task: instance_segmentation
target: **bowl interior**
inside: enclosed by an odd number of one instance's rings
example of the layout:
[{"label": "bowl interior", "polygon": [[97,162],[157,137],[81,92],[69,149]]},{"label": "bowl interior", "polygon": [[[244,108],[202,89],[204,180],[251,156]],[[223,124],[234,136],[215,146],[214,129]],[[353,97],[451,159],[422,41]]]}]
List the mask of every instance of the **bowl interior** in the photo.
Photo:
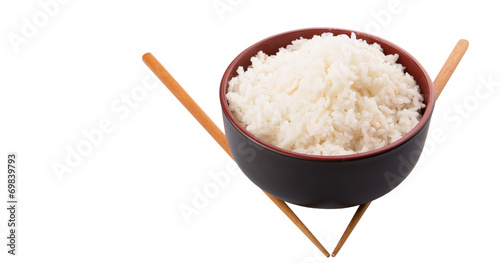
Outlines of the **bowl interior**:
[{"label": "bowl interior", "polygon": [[[291,31],[275,35],[258,42],[245,50],[241,54],[237,56],[229,66],[223,76],[220,89],[220,98],[223,112],[237,129],[249,139],[262,146],[278,153],[287,155],[292,157],[305,159],[331,161],[342,161],[370,157],[390,150],[402,144],[417,134],[429,120],[433,110],[435,101],[435,93],[433,83],[425,70],[419,62],[407,52],[398,46],[386,40],[370,34],[346,29],[328,28],[310,28]],[[380,148],[366,152],[346,155],[328,156],[304,154],[294,152],[277,147],[261,140],[249,132],[238,122],[229,109],[226,97],[228,83],[233,77],[238,76],[236,70],[241,66],[246,70],[251,63],[250,59],[260,51],[272,56],[277,53],[281,47],[285,47],[294,40],[301,38],[311,38],[315,35],[319,35],[326,32],[330,32],[336,35],[345,34],[350,36],[353,31],[358,39],[362,39],[371,44],[376,42],[382,47],[385,54],[398,54],[399,57],[397,62],[405,66],[407,72],[414,77],[419,86],[424,97],[424,104],[426,105],[422,113],[422,117],[418,124],[407,134],[397,141]]]}]

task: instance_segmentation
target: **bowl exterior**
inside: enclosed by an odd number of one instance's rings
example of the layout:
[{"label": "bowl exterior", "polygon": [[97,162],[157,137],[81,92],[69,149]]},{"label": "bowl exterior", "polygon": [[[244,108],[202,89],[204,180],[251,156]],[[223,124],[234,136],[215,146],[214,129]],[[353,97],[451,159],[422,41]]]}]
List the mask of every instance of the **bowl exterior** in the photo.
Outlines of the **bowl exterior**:
[{"label": "bowl exterior", "polygon": [[341,161],[325,161],[296,158],[273,151],[249,139],[237,130],[235,126],[224,116],[224,127],[229,146],[235,160],[245,175],[255,184],[268,193],[282,200],[298,205],[317,208],[343,208],[363,204],[376,199],[388,193],[401,183],[410,173],[416,164],[423,149],[429,126],[429,122],[412,138],[393,150],[371,157],[360,159]]}]

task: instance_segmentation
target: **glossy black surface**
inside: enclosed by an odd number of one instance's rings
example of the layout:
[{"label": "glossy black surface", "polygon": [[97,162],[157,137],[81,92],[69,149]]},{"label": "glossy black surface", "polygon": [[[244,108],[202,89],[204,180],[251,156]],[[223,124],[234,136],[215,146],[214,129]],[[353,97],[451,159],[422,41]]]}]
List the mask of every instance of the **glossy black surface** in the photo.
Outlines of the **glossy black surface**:
[{"label": "glossy black surface", "polygon": [[418,160],[424,145],[429,125],[425,125],[418,134],[405,143],[395,149],[372,157],[343,161],[329,161],[311,160],[292,157],[270,150],[257,144],[241,134],[229,120],[224,115],[224,123],[226,135],[231,151],[238,165],[248,178],[259,187],[270,194],[285,201],[303,206],[321,208],[340,208],[363,204],[378,198],[389,192],[402,182],[409,174]]}]

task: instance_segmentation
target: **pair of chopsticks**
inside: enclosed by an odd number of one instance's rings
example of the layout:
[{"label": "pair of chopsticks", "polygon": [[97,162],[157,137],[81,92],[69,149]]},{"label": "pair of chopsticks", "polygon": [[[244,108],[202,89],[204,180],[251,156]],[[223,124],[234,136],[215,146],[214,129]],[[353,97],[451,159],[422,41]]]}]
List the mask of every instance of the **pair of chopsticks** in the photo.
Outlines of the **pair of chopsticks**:
[{"label": "pair of chopsticks", "polygon": [[[226,152],[232,158],[233,158],[228,145],[224,134],[171,75],[151,53],[147,53],[142,56],[144,62],[150,69],[162,82],[182,104],[216,141]],[[440,95],[444,87],[450,78],[468,48],[468,41],[463,39],[458,42],[441,70],[435,80],[434,84],[436,91],[436,98]],[[264,192],[273,202],[306,236],[327,258],[331,255],[290,208],[285,202],[265,192]],[[338,243],[331,256],[336,256],[351,233],[367,209],[371,202],[359,206],[349,224]]]}]

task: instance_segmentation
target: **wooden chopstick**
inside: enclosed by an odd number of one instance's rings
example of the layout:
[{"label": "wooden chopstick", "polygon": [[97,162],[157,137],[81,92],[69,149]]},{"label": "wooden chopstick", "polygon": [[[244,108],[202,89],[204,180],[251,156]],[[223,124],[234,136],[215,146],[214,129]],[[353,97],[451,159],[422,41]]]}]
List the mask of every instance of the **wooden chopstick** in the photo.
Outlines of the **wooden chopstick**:
[{"label": "wooden chopstick", "polygon": [[[230,157],[234,159],[231,153],[225,136],[221,130],[218,127],[206,114],[161,64],[151,53],[145,53],[142,58],[144,62],[150,69],[162,82],[205,129],[217,142],[226,152]],[[296,215],[285,202],[265,192],[264,192],[278,207],[309,239],[326,257],[329,257],[329,253]]]},{"label": "wooden chopstick", "polygon": [[145,53],[142,58],[144,62],[150,69],[163,83],[179,101],[215,140],[226,152],[231,158],[233,158],[228,145],[225,135],[191,97],[162,65],[151,53]]},{"label": "wooden chopstick", "polygon": [[438,98],[451,76],[461,60],[467,50],[469,45],[468,41],[464,39],[460,39],[456,45],[448,58],[440,71],[434,81],[434,83],[436,94],[436,99]]},{"label": "wooden chopstick", "polygon": [[[439,96],[459,63],[467,50],[469,43],[466,39],[460,39],[451,53],[434,81],[435,90],[436,94],[436,101]],[[345,231],[339,241],[337,245],[332,254],[332,258],[336,256],[359,221],[370,204],[371,202],[367,203],[359,206]]]},{"label": "wooden chopstick", "polygon": [[359,206],[350,222],[349,222],[348,226],[340,239],[331,256],[335,257],[342,247],[346,241],[349,236],[352,232],[363,215],[371,203],[372,202],[368,202]]}]

